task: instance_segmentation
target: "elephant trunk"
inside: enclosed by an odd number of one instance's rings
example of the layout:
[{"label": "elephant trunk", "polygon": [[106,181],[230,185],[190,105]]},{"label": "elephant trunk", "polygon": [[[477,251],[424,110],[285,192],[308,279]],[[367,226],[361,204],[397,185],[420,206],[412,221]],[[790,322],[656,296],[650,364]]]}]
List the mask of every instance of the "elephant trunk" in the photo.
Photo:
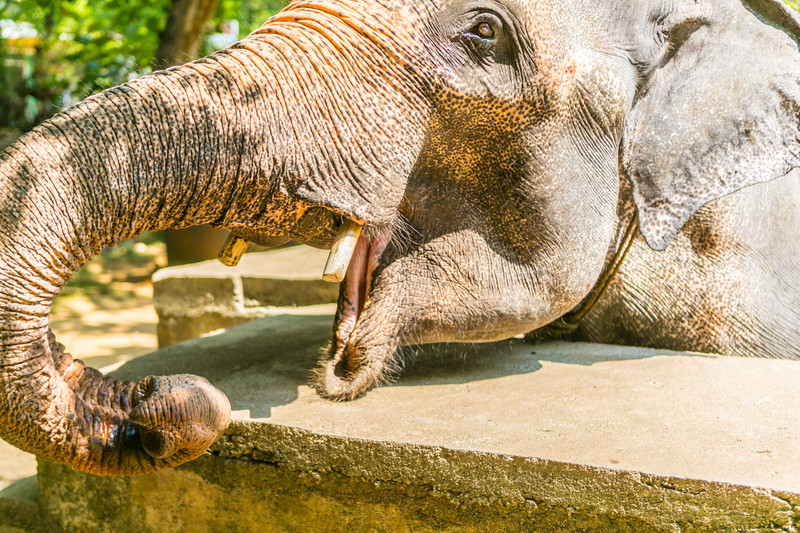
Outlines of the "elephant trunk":
[{"label": "elephant trunk", "polygon": [[328,247],[342,214],[359,222],[387,222],[392,216],[406,182],[394,180],[394,173],[409,173],[414,157],[414,137],[400,113],[415,113],[399,76],[374,76],[365,67],[343,66],[349,54],[361,54],[355,65],[385,61],[390,52],[357,34],[357,28],[328,11],[300,8],[291,14],[290,23],[277,17],[248,39],[208,58],[138,79],[96,95],[43,123],[0,155],[0,438],[41,457],[96,474],[138,474],[174,466],[198,456],[226,429],[231,415],[227,398],[203,379],[193,376],[148,377],[137,384],[112,380],[72,358],[49,331],[48,316],[53,299],[75,270],[106,247],[144,231],[211,223],[248,236],[285,235]]},{"label": "elephant trunk", "polygon": [[229,117],[234,97],[223,81],[231,76],[213,62],[203,62],[138,79],[89,99],[45,122],[6,150],[0,159],[0,437],[43,458],[97,474],[141,473],[179,464],[202,453],[226,427],[231,417],[227,398],[203,379],[190,376],[145,379],[138,384],[108,379],[66,354],[47,327],[51,302],[76,269],[104,248],[146,230],[219,222],[227,214],[231,197],[240,193],[252,174],[242,146],[248,132]]}]

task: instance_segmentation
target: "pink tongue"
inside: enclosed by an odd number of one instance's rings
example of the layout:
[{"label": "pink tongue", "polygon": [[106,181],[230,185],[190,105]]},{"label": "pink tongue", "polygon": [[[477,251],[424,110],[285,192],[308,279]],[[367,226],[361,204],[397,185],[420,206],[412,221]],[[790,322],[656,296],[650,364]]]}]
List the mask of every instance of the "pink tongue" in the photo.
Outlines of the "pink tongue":
[{"label": "pink tongue", "polygon": [[337,348],[336,355],[340,356],[344,349],[346,343],[355,328],[361,310],[367,295],[367,271],[368,253],[370,246],[369,239],[362,235],[357,243],[344,280],[344,292],[338,316],[338,323],[336,329]]},{"label": "pink tongue", "polygon": [[361,234],[358,240],[344,280],[344,293],[337,318],[336,331],[336,349],[335,358],[339,358],[343,353],[347,342],[355,329],[369,294],[372,282],[372,274],[376,268],[379,260],[391,238],[392,234],[390,230],[386,229],[377,234],[372,240]]},{"label": "pink tongue", "polygon": [[344,281],[346,284],[346,293],[352,300],[357,313],[360,313],[365,299],[367,295],[368,271],[370,240],[364,236],[360,236],[357,243]]}]

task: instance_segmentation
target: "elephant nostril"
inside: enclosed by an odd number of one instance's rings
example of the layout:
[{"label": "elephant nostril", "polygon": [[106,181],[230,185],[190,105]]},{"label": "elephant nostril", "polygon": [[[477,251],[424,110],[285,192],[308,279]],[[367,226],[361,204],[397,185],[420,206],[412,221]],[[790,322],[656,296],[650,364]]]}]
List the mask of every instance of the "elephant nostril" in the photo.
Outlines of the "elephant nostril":
[{"label": "elephant nostril", "polygon": [[131,399],[131,407],[136,407],[159,390],[158,381],[152,376],[140,380],[134,389]]},{"label": "elephant nostril", "polygon": [[140,441],[143,448],[147,454],[157,459],[163,459],[173,454],[176,450],[175,439],[171,438],[166,433],[144,430],[140,433]]}]

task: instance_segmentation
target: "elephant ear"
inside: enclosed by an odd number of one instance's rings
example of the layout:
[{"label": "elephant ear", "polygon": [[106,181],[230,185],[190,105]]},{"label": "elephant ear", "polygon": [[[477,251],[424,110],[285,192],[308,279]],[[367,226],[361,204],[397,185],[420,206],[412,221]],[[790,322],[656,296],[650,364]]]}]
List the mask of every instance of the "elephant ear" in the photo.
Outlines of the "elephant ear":
[{"label": "elephant ear", "polygon": [[719,0],[714,2],[712,12],[700,25],[665,29],[672,42],[666,56],[641,89],[626,121],[620,156],[621,171],[630,179],[642,233],[651,248],[663,250],[693,214],[704,204],[747,186],[784,176],[800,163],[800,17],[779,0],[751,0],[744,5],[738,0]]}]

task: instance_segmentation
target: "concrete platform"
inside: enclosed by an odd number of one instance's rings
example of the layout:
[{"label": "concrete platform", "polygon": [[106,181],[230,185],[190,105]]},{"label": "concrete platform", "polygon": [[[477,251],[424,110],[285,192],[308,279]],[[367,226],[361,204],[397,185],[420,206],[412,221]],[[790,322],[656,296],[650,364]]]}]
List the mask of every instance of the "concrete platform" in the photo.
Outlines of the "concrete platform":
[{"label": "concrete platform", "polygon": [[338,297],[338,284],[323,282],[321,276],[329,252],[304,246],[297,246],[270,251],[246,254],[236,267],[226,267],[216,260],[162,269],[153,275],[153,303],[159,318],[158,333],[158,346],[163,347],[262,317],[285,314],[332,313]]},{"label": "concrete platform", "polygon": [[281,316],[250,322],[220,335],[184,342],[128,363],[115,374],[128,379],[163,373],[190,372],[206,376],[230,396],[236,419],[223,439],[205,457],[175,470],[136,478],[98,478],[46,463],[39,463],[39,521],[50,531],[718,531],[795,531],[800,525],[800,362],[716,357],[633,348],[563,343],[531,345],[516,341],[477,346],[430,346],[419,352],[398,381],[347,404],[321,400],[305,383],[331,331],[331,316]]}]

